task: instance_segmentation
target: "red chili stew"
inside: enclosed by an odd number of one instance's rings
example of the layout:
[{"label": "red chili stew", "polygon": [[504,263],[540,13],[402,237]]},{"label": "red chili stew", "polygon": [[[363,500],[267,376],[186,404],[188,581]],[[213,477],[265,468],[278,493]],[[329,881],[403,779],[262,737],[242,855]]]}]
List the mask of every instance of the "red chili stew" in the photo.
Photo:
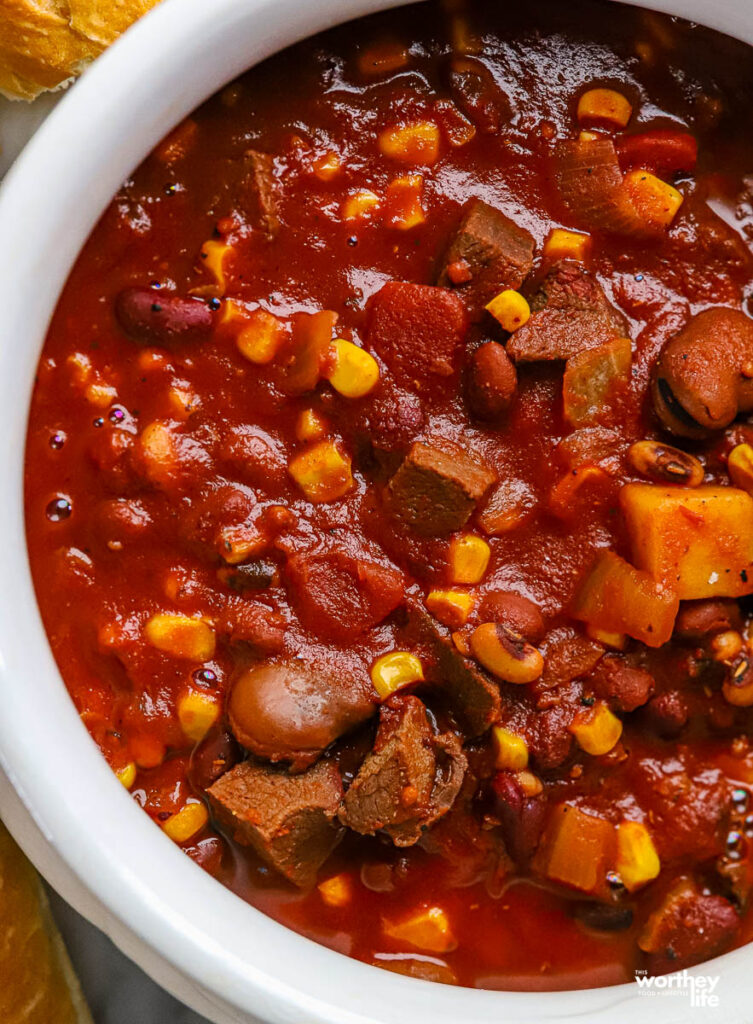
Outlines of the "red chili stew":
[{"label": "red chili stew", "polygon": [[753,567],[753,326],[747,306],[753,283],[752,64],[743,45],[677,20],[591,0],[545,1],[527,13],[480,4],[449,13],[422,5],[357,22],[278,55],[225,89],[177,127],[121,188],[80,256],[60,301],[40,363],[28,434],[27,509],[31,564],[49,639],[80,716],[132,797],[188,856],[250,903],[312,939],[389,970],[472,987],[534,989],[606,985],[696,964],[750,937],[751,626]]}]

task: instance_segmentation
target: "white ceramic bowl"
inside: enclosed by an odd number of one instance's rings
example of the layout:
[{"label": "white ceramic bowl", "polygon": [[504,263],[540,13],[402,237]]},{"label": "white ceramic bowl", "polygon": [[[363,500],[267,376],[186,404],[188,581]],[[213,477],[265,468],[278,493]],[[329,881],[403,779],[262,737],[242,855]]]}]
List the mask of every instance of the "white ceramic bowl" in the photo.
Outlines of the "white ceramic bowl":
[{"label": "white ceramic bowl", "polygon": [[[308,35],[354,16],[397,5],[391,0],[166,0],[99,60],[56,109],[10,173],[0,193],[0,473],[4,488],[0,512],[0,749],[0,813],[32,860],[57,890],[165,987],[219,1024],[238,1021],[277,1024],[481,1024],[571,1020],[621,1024],[639,1015],[646,1022],[725,1020],[725,1024],[748,1024],[753,952],[744,948],[717,959],[696,973],[719,974],[720,1012],[688,1010],[687,1000],[640,996],[636,985],[569,993],[500,993],[446,987],[408,979],[361,964],[304,939],[246,905],[193,864],[147,818],[117,782],[76,715],[49,650],[36,605],[26,557],[22,499],[23,456],[28,405],[35,367],[52,311],[72,263],[105,205],[131,170],[178,120],[222,85],[259,60]],[[654,0],[649,6],[693,19],[753,42],[753,0]]]}]

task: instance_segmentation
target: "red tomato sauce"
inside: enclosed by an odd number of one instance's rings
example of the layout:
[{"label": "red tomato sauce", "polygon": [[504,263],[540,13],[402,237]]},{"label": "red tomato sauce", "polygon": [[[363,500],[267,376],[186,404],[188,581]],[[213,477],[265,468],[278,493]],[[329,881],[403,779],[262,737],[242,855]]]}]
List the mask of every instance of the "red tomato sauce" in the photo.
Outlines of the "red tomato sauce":
[{"label": "red tomato sauce", "polygon": [[[677,409],[679,389],[659,408],[650,387],[659,356],[695,315],[714,306],[746,311],[753,284],[749,51],[743,45],[675,19],[585,0],[563,5],[546,0],[527,13],[473,6],[454,16],[423,4],[356,22],[274,56],[205,103],[147,158],[112,200],[70,274],[40,359],[29,422],[26,487],[27,531],[33,577],[50,644],[77,710],[109,763],[142,807],[196,862],[245,900],[303,935],[369,963],[442,982],[495,989],[564,989],[614,984],[700,962],[750,938],[747,791],[753,780],[747,697],[747,561],[739,561],[746,537],[720,546],[712,572],[737,576],[736,587],[652,578],[631,528],[622,487],[646,481],[629,449],[638,440],[679,447],[709,487],[744,493],[749,404],[712,431]],[[413,747],[463,774],[446,806],[419,808],[421,771],[406,760],[403,809],[417,799],[417,834],[400,846],[384,828],[363,835],[327,810],[333,851],[292,885],[278,865],[206,791],[244,764],[288,786],[315,762],[350,793],[369,762],[382,702],[377,751],[409,711],[419,716],[425,739]],[[600,286],[598,336],[583,343],[586,354],[627,337],[627,372],[594,395],[601,364],[581,363],[568,290],[564,355],[531,357],[525,345],[551,345],[557,328],[507,330],[470,295],[481,273],[472,256],[442,262],[463,212],[480,199],[532,237],[530,264],[510,291],[526,296],[533,323],[553,303],[551,231],[564,227],[589,239],[572,272]],[[644,179],[609,196],[568,201],[558,143],[601,147],[607,139],[620,176],[649,171],[673,190],[647,200]],[[397,476],[424,443],[484,478],[435,492],[424,505]],[[360,398],[338,391],[336,338],[368,351],[380,379]],[[520,663],[545,666],[521,685],[491,670],[475,630],[489,620]],[[326,673],[325,695],[261,694],[260,665]],[[424,675],[390,698],[374,691],[376,659],[396,651],[418,657]],[[468,727],[445,657],[492,694],[482,727]],[[593,88],[611,89],[631,108],[627,128],[579,115],[578,99]],[[641,824],[661,871],[641,847],[642,878],[627,887],[617,867],[627,821]],[[476,582],[457,582],[452,545],[468,533],[485,544],[489,560]],[[466,624],[426,613],[427,595],[449,589],[471,598]],[[596,556],[608,550],[618,599],[582,595]],[[292,464],[319,443],[334,462],[309,492]],[[489,726],[497,723],[523,741],[527,764],[501,759]],[[723,606],[709,626],[681,631],[681,617],[713,599]],[[541,630],[504,617],[512,593],[539,617]],[[301,713],[294,754],[273,728]],[[557,867],[565,806],[578,834]],[[593,740],[597,714],[604,728],[620,730],[607,750]],[[190,636],[174,634],[164,615],[190,620]],[[670,617],[665,644],[650,639],[665,610]],[[683,506],[672,522],[702,522],[705,515]],[[408,282],[409,290],[385,301],[387,282]],[[415,124],[425,126],[411,139],[384,135]],[[250,679],[251,709],[238,698],[241,679]],[[622,602],[639,571],[643,596]],[[473,360],[484,343],[495,372]],[[572,865],[581,857],[594,875],[588,882]],[[685,479],[647,475],[652,487]],[[580,333],[595,329],[591,306]],[[675,188],[683,205],[668,215]]]}]

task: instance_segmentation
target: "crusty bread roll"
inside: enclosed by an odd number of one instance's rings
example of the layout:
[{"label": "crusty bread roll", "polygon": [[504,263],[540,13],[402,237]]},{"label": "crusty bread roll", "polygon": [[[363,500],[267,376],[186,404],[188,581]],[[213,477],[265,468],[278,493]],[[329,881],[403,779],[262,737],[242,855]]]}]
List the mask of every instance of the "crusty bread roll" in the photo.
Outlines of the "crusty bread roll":
[{"label": "crusty bread roll", "polygon": [[0,1021],[4,1024],[93,1024],[61,939],[53,921],[41,883],[33,868],[0,822]]},{"label": "crusty bread roll", "polygon": [[41,92],[58,88],[80,72],[108,45],[135,20],[156,4],[157,0],[0,0],[0,92],[11,98],[33,99]]}]

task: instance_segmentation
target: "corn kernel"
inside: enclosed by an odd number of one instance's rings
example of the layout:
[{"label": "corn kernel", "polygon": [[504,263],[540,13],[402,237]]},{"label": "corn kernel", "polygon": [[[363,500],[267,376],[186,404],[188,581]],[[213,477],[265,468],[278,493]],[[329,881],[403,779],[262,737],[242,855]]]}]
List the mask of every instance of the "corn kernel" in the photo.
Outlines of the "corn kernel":
[{"label": "corn kernel", "polygon": [[623,180],[623,187],[637,209],[639,214],[649,226],[655,229],[666,229],[671,225],[684,200],[683,195],[677,189],[645,170],[634,170],[627,173]]},{"label": "corn kernel", "polygon": [[323,440],[294,457],[289,464],[288,471],[310,502],[323,503],[335,500],[348,492],[353,486],[350,457],[342,454],[333,441]]},{"label": "corn kernel", "polygon": [[554,261],[569,259],[582,262],[586,260],[589,254],[591,246],[591,238],[588,234],[557,228],[551,231],[544,245],[543,254],[544,258]]},{"label": "corn kernel", "polygon": [[526,797],[531,798],[540,795],[543,791],[543,784],[540,778],[533,773],[527,770],[523,770],[516,773],[516,779],[523,793]]},{"label": "corn kernel", "polygon": [[333,342],[334,359],[332,368],[327,376],[332,386],[343,396],[349,398],[360,398],[369,393],[379,381],[379,367],[373,356],[350,341],[339,338]]},{"label": "corn kernel", "polygon": [[394,178],[387,187],[385,199],[386,213],[386,222],[389,227],[399,230],[410,230],[425,222],[426,216],[422,203],[423,177],[419,174],[414,173]]},{"label": "corn kernel", "polygon": [[116,771],[116,776],[121,783],[127,790],[131,789],[135,781],[137,772],[137,768],[134,762],[132,761]]},{"label": "corn kernel", "polygon": [[359,189],[348,196],[344,201],[341,208],[341,215],[344,221],[358,220],[373,216],[377,211],[381,201],[378,195],[369,189]]},{"label": "corn kernel", "polygon": [[457,943],[452,931],[447,913],[441,907],[431,907],[422,910],[402,921],[383,921],[384,932],[387,936],[429,953],[442,954],[449,952],[456,947]]},{"label": "corn kernel", "polygon": [[617,853],[616,868],[625,887],[632,893],[658,876],[661,869],[661,864],[651,836],[644,824],[634,821],[624,821],[617,826]]},{"label": "corn kernel", "polygon": [[309,408],[301,411],[297,418],[295,428],[295,436],[298,441],[314,441],[322,439],[327,433],[329,428],[326,419],[316,410]]},{"label": "corn kernel", "polygon": [[417,682],[423,681],[424,677],[422,664],[419,658],[409,652],[401,651],[395,651],[378,658],[371,669],[371,677],[374,687],[381,699],[385,699],[404,687]]},{"label": "corn kernel", "polygon": [[753,446],[746,444],[740,444],[733,448],[728,457],[728,472],[732,482],[735,486],[753,494]]},{"label": "corn kernel", "polygon": [[623,726],[619,718],[612,713],[604,703],[597,703],[588,714],[578,718],[571,724],[570,729],[578,743],[585,752],[595,756],[599,756],[607,753],[614,748],[621,736]]},{"label": "corn kernel", "polygon": [[197,801],[195,802],[188,802],[179,810],[164,822],[162,826],[164,832],[176,843],[184,843],[188,841],[206,825],[208,820],[208,813],[204,804]]},{"label": "corn kernel", "polygon": [[200,742],[218,719],[220,711],[218,702],[209,694],[194,692],[189,692],[179,699],[177,710],[181,728],[186,737],[195,742]]},{"label": "corn kernel", "polygon": [[383,155],[401,162],[417,165],[430,165],[435,163],[439,155],[440,132],[435,122],[421,121],[389,128],[382,131],[378,138],[379,148]]},{"label": "corn kernel", "polygon": [[448,627],[456,629],[465,624],[467,620],[474,603],[474,599],[471,594],[463,591],[449,589],[445,590],[436,589],[429,592],[425,601],[426,608],[441,622]]},{"label": "corn kernel", "polygon": [[208,661],[213,657],[215,649],[215,635],[212,629],[200,619],[191,618],[185,615],[164,613],[152,616],[144,625],[144,633],[148,642],[158,649],[174,656],[200,662]]},{"label": "corn kernel", "polygon": [[528,747],[523,737],[501,726],[493,726],[492,731],[495,753],[495,766],[501,770],[521,771],[527,767],[528,761]]},{"label": "corn kernel", "polygon": [[489,544],[482,538],[472,534],[463,534],[453,538],[450,544],[449,555],[450,576],[453,583],[466,584],[474,584],[481,581],[488,567],[491,551]]},{"label": "corn kernel", "polygon": [[314,161],[313,168],[313,172],[316,177],[323,182],[327,182],[333,179],[340,173],[341,167],[341,162],[338,154],[334,151],[330,151]]},{"label": "corn kernel", "polygon": [[170,408],[171,417],[180,421],[185,421],[200,407],[201,403],[199,398],[186,384],[177,384],[168,391],[168,401]]},{"label": "corn kernel", "polygon": [[632,115],[632,106],[625,96],[612,89],[597,88],[589,90],[582,95],[578,103],[577,116],[580,124],[595,127],[601,126],[621,129],[627,127]]},{"label": "corn kernel", "polygon": [[285,330],[283,323],[279,318],[263,309],[257,309],[248,314],[245,325],[240,331],[236,339],[236,345],[242,356],[254,364],[263,365],[270,363],[276,356],[284,340]]},{"label": "corn kernel", "polygon": [[482,624],[475,629],[470,638],[470,647],[474,657],[491,673],[501,679],[514,684],[528,684],[540,678],[544,668],[544,660],[540,652],[520,636],[500,624],[491,622]]},{"label": "corn kernel", "polygon": [[203,265],[207,271],[215,280],[219,294],[224,294],[227,283],[226,262],[228,255],[232,250],[230,244],[213,239],[204,243],[200,252],[200,257]]},{"label": "corn kernel", "polygon": [[518,292],[511,289],[507,289],[500,293],[487,304],[485,308],[489,311],[505,330],[511,333],[523,326],[530,317],[531,311],[527,300]]},{"label": "corn kernel", "polygon": [[592,639],[612,649],[619,650],[624,650],[627,643],[627,637],[625,633],[612,632],[596,628],[590,625],[586,625],[586,633]]},{"label": "corn kernel", "polygon": [[351,882],[349,877],[344,874],[340,874],[324,881],[320,883],[317,887],[323,901],[328,905],[332,907],[344,907],[350,902],[351,896]]},{"label": "corn kernel", "polygon": [[145,733],[130,735],[129,744],[131,754],[137,767],[141,769],[149,769],[157,767],[163,763],[167,751],[164,743],[156,737]]}]

